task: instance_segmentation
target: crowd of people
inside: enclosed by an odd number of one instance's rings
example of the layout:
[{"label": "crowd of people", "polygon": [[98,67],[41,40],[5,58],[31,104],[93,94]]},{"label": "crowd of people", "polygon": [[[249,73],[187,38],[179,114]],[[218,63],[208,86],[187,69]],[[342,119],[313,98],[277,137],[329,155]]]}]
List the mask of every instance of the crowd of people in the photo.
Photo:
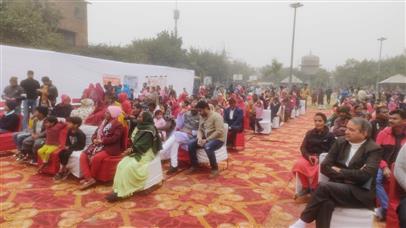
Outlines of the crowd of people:
[{"label": "crowd of people", "polygon": [[[178,96],[172,86],[159,87],[145,84],[137,95],[128,86],[92,84],[82,92],[79,107],[74,107],[68,95],[61,95],[61,102],[57,104],[58,90],[49,77],[42,77],[42,86],[34,77],[34,71],[27,71],[27,78],[19,84],[16,77],[10,78],[10,85],[5,88],[2,97],[5,101],[4,113],[0,120],[0,134],[14,132],[13,137],[17,147],[16,160],[34,165],[41,161],[38,170],[39,174],[49,163],[51,154],[59,150],[60,169],[54,178],[63,181],[70,173],[67,164],[73,151],[82,151],[80,158],[80,167],[83,173],[80,189],[84,190],[97,184],[96,178],[104,159],[113,156],[122,156],[115,173],[112,193],[105,198],[111,202],[125,198],[142,189],[148,176],[147,165],[157,156],[170,160],[168,175],[178,172],[178,154],[180,148],[188,151],[191,165],[186,174],[193,174],[199,169],[197,151],[202,148],[206,153],[212,167],[208,178],[216,178],[219,174],[215,152],[225,144],[229,150],[235,150],[237,137],[245,129],[250,129],[255,133],[261,133],[264,129],[261,123],[265,110],[271,110],[271,120],[286,122],[303,106],[308,106],[308,100],[322,109],[332,101],[333,114],[329,116],[319,111],[314,117],[314,128],[307,132],[300,149],[302,155],[292,169],[301,181],[302,189],[296,197],[312,194],[310,201],[297,222],[290,227],[302,227],[316,219],[316,227],[328,227],[335,206],[375,208],[375,194],[379,204],[376,215],[384,221],[390,199],[384,186],[394,174],[403,190],[405,190],[406,169],[405,165],[406,143],[406,102],[404,94],[396,92],[385,92],[376,97],[373,91],[348,89],[338,91],[318,89],[311,91],[307,85],[275,88],[250,88],[239,85],[226,88],[200,86],[195,94],[188,94],[185,88]],[[402,191],[398,211],[401,227],[406,227],[406,193]],[[86,136],[81,129],[82,124],[97,126],[90,143],[86,144]],[[318,183],[319,167],[322,173],[331,179],[328,183]],[[60,133],[62,129],[67,129],[67,136],[61,149]],[[328,152],[326,159],[319,166],[319,155]],[[22,110],[22,125],[19,129],[21,106]]]}]

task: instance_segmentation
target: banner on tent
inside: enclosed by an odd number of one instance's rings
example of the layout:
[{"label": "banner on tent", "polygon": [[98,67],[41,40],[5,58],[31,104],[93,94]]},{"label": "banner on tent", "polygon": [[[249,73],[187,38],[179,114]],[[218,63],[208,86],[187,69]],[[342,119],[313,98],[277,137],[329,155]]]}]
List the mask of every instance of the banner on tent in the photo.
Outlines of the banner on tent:
[{"label": "banner on tent", "polygon": [[125,75],[123,81],[124,85],[128,85],[129,88],[134,90],[135,91],[137,90],[138,86],[138,76],[133,76]]},{"label": "banner on tent", "polygon": [[105,74],[103,77],[103,84],[105,85],[109,82],[111,82],[113,86],[116,86],[121,84],[121,81],[120,76],[113,75],[109,75]]},{"label": "banner on tent", "polygon": [[148,86],[155,86],[153,87],[160,86],[162,88],[166,87],[167,85],[167,76],[165,75],[162,75],[158,76],[146,76],[146,81]]}]

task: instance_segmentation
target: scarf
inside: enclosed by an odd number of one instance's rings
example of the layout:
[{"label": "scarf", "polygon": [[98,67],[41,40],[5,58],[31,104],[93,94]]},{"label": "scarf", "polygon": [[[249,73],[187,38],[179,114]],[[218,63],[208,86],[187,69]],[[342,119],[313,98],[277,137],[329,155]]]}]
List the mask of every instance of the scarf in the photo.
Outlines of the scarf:
[{"label": "scarf", "polygon": [[143,121],[137,124],[138,131],[134,136],[132,140],[133,144],[133,152],[129,156],[134,157],[138,162],[141,158],[142,154],[146,153],[151,147],[153,152],[156,155],[158,151],[162,149],[162,143],[157,132],[158,132],[154,125],[154,122],[152,116],[149,112],[143,112],[142,117]]}]

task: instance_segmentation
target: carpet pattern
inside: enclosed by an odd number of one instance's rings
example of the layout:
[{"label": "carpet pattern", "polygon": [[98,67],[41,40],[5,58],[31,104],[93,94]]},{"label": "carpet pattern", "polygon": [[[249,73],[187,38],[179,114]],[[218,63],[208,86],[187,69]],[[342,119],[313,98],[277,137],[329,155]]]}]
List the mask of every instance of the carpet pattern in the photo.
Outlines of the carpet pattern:
[{"label": "carpet pattern", "polygon": [[131,198],[124,201],[112,204],[106,202],[103,197],[111,191],[111,185],[101,185],[85,191],[78,191],[79,182],[73,178],[62,182],[56,182],[50,176],[37,175],[34,167],[25,166],[14,161],[12,157],[0,157],[0,164],[0,227],[172,227],[217,227],[221,228],[238,227],[286,227],[297,218],[304,206],[295,203],[293,199],[294,189],[294,181],[290,170],[293,164],[300,154],[298,149],[305,133],[312,125],[312,117],[315,112],[311,110],[305,115],[290,121],[279,129],[273,131],[270,136],[246,134],[246,146],[244,151],[230,153],[229,165],[227,170],[225,162],[220,163],[220,168],[224,169],[216,180],[209,180],[207,167],[197,174],[187,175],[181,172],[174,176],[167,177],[162,186],[152,191],[137,194]]}]

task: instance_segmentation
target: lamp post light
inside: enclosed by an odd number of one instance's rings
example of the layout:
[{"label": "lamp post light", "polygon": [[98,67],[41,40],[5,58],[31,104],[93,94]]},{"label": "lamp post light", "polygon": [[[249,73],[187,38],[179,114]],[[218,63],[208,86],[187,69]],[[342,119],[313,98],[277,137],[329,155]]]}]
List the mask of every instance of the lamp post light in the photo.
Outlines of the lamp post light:
[{"label": "lamp post light", "polygon": [[380,92],[379,94],[379,89],[378,85],[379,81],[379,77],[381,73],[381,61],[382,51],[383,41],[387,40],[387,38],[383,37],[381,37],[377,39],[380,43],[379,57],[378,64],[378,73],[376,79],[376,90],[377,98],[379,98]]},{"label": "lamp post light", "polygon": [[294,8],[294,12],[293,29],[292,39],[291,50],[291,56],[290,65],[289,82],[289,86],[291,89],[292,85],[293,67],[294,49],[295,34],[296,20],[296,12],[297,8],[302,7],[303,5],[302,3],[298,2],[296,3],[294,3],[290,4],[290,7]]}]

